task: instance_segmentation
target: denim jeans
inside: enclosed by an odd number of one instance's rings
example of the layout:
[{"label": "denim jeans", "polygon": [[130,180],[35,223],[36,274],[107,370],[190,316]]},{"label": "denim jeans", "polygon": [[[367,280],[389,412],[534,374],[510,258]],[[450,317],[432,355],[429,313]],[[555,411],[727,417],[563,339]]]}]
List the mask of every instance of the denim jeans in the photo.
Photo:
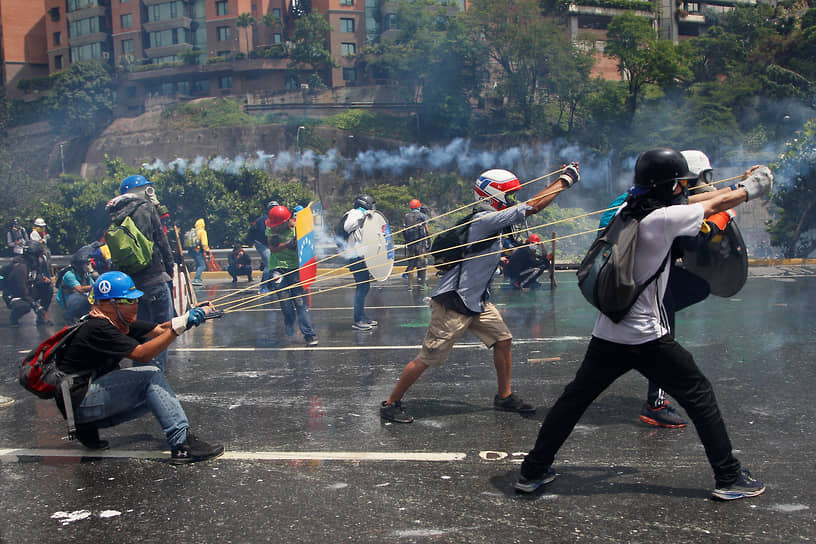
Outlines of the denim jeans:
[{"label": "denim jeans", "polygon": [[87,293],[80,293],[74,292],[69,295],[65,301],[65,318],[66,322],[71,323],[89,312],[91,308]]},{"label": "denim jeans", "polygon": [[635,369],[662,388],[684,408],[694,424],[714,472],[717,486],[729,485],[735,481],[740,469],[740,462],[733,456],[732,447],[711,384],[695,364],[692,356],[668,334],[660,339],[638,345],[620,344],[592,337],[584,359],[572,382],[567,385],[559,398],[548,413],[541,427],[534,447],[525,458],[521,467],[522,476],[533,480],[544,474],[553,462],[555,454],[566,440],[585,411],[598,395],[628,370]]},{"label": "denim jeans", "polygon": [[194,281],[198,281],[202,279],[202,274],[207,268],[207,267],[203,252],[195,249],[189,249],[188,252],[189,256],[193,258],[196,264],[196,268],[195,275],[193,279]]},{"label": "denim jeans", "polygon": [[[141,289],[145,294],[140,298],[137,316],[137,319],[159,324],[169,321],[173,317],[174,313],[172,302],[172,296],[169,287],[166,283],[161,282]],[[149,363],[158,367],[163,371],[166,365],[167,351],[165,350]],[[134,362],[134,366],[138,366],[143,363]]]},{"label": "denim jeans", "polygon": [[270,291],[269,283],[264,283],[271,278],[271,272],[268,265],[271,252],[267,245],[255,239],[253,243],[256,250],[259,254],[261,259],[262,267],[263,273],[262,271],[261,284],[259,290],[262,292],[266,292]]},{"label": "denim jeans", "polygon": [[352,271],[354,280],[356,284],[353,315],[354,322],[369,321],[365,314],[365,300],[371,286],[371,276],[362,257],[358,257],[349,261],[349,270]]},{"label": "denim jeans", "polygon": [[171,448],[180,445],[185,441],[189,423],[185,413],[162,371],[154,366],[139,366],[114,371],[104,375],[92,382],[84,398],[75,413],[77,423],[93,423],[100,428],[111,427],[140,417],[151,412],[159,422]]},{"label": "denim jeans", "polygon": [[279,300],[294,297],[289,300],[282,300],[280,303],[284,319],[286,334],[289,335],[293,334],[295,320],[297,320],[300,330],[305,337],[312,337],[316,336],[312,326],[308,304],[305,296],[303,296],[305,292],[302,286],[290,287],[300,282],[299,276],[296,272],[288,271],[281,271],[284,275],[281,279],[280,284],[276,284],[275,289]]}]

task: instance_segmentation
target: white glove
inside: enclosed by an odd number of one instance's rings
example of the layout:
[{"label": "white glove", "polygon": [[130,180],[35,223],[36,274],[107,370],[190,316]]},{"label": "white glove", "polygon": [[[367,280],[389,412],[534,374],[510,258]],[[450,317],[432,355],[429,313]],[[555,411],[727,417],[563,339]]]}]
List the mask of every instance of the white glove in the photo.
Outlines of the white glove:
[{"label": "white glove", "polygon": [[200,308],[194,308],[178,317],[171,318],[171,327],[178,337],[187,330],[202,323],[204,319],[205,313],[204,309]]},{"label": "white glove", "polygon": [[559,177],[558,179],[567,183],[567,186],[570,187],[575,183],[580,182],[580,174],[578,164],[579,163],[573,162],[565,168],[563,173]]},{"label": "white glove", "polygon": [[755,169],[747,179],[741,183],[742,187],[746,190],[747,196],[747,201],[766,195],[770,192],[773,182],[773,174],[767,166],[761,166]]},{"label": "white glove", "polygon": [[182,315],[171,319],[171,327],[177,336],[179,336],[187,330],[188,312]]}]

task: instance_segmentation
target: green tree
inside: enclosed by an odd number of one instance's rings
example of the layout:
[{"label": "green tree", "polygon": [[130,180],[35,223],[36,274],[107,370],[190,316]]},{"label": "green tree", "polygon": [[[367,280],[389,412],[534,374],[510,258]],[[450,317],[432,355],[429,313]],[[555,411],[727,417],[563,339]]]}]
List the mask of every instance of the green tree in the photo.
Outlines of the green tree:
[{"label": "green tree", "polygon": [[525,128],[531,127],[536,105],[543,102],[546,81],[551,77],[550,68],[553,58],[557,53],[556,42],[567,39],[556,25],[543,17],[537,0],[472,0],[467,13],[472,40],[484,42],[489,56],[500,68],[500,78],[496,90],[497,94],[508,101],[509,114],[518,118],[518,122]]},{"label": "green tree", "polygon": [[56,74],[52,93],[48,103],[51,123],[56,131],[67,136],[90,136],[109,124],[113,117],[114,97],[110,68],[99,62],[91,61],[72,64],[70,68]]},{"label": "green tree", "polygon": [[290,52],[290,58],[289,67],[302,74],[310,72],[314,72],[327,79],[329,69],[338,66],[328,49],[327,40],[331,28],[328,22],[322,14],[315,12],[309,12],[296,19],[294,31],[292,35],[293,41],[293,46]]},{"label": "green tree", "polygon": [[772,195],[772,202],[778,206],[776,220],[769,225],[772,245],[781,247],[786,257],[806,257],[816,249],[816,120],[807,121],[802,130],[796,132],[795,137],[787,142],[785,151],[781,155],[778,163],[771,165],[775,171],[776,189]]},{"label": "green tree", "polygon": [[375,79],[397,80],[410,89],[415,100],[422,103],[422,119],[425,131],[439,137],[449,137],[468,134],[470,126],[470,102],[478,93],[477,76],[480,70],[480,44],[471,40],[463,20],[452,7],[430,0],[413,1],[399,0],[394,3],[397,28],[388,38],[364,50],[359,65]]},{"label": "green tree", "polygon": [[678,50],[671,42],[658,39],[657,33],[647,19],[630,13],[624,13],[613,18],[607,28],[608,41],[604,53],[617,58],[619,71],[628,86],[627,110],[630,116],[630,125],[633,120],[645,86],[649,84],[667,86],[673,83],[675,79],[688,77],[690,75]]},{"label": "green tree", "polygon": [[247,54],[253,49],[250,45],[250,28],[257,23],[256,19],[249,13],[241,13],[238,17],[236,23],[236,27],[243,29],[242,33],[244,36],[246,47]]}]

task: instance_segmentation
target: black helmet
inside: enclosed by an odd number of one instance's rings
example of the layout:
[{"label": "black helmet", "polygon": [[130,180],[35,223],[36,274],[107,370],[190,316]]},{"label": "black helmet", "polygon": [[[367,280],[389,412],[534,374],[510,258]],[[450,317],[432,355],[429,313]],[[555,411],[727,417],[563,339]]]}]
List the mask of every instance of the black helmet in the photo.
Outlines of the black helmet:
[{"label": "black helmet", "polygon": [[273,208],[280,205],[278,201],[274,200],[270,200],[266,205],[266,209],[267,213]]},{"label": "black helmet", "polygon": [[672,148],[666,147],[659,147],[650,149],[641,153],[636,162],[634,183],[635,187],[644,190],[649,190],[664,184],[673,184],[677,180],[695,180],[698,176],[690,172],[686,160],[680,152]]},{"label": "black helmet", "polygon": [[361,194],[356,197],[353,202],[353,207],[358,208],[362,208],[367,210],[371,210],[375,209],[375,205],[376,201],[371,195],[365,194]]},{"label": "black helmet", "polygon": [[35,258],[40,256],[44,254],[44,249],[43,245],[40,241],[34,240],[27,240],[23,245],[23,254],[28,255]]}]

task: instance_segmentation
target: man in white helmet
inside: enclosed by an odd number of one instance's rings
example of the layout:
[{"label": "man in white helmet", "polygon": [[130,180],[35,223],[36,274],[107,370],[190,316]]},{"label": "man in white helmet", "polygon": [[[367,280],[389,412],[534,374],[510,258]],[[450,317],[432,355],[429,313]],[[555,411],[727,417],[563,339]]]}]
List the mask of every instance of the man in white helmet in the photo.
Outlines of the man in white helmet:
[{"label": "man in white helmet", "polygon": [[497,375],[498,390],[493,405],[496,410],[531,414],[536,408],[512,393],[511,384],[512,357],[511,352],[512,335],[495,306],[488,301],[490,282],[499,263],[502,233],[548,206],[560,192],[570,187],[581,179],[577,162],[565,167],[557,180],[526,202],[516,203],[516,194],[521,186],[516,176],[508,171],[499,169],[489,170],[481,174],[475,183],[474,190],[479,201],[468,230],[468,241],[473,249],[466,260],[456,263],[441,279],[431,296],[431,320],[419,354],[406,365],[389,398],[381,403],[380,414],[384,420],[400,423],[411,423],[414,419],[403,409],[401,398],[429,366],[441,365],[445,361],[457,339],[468,329],[488,347],[493,349],[493,360]]}]

